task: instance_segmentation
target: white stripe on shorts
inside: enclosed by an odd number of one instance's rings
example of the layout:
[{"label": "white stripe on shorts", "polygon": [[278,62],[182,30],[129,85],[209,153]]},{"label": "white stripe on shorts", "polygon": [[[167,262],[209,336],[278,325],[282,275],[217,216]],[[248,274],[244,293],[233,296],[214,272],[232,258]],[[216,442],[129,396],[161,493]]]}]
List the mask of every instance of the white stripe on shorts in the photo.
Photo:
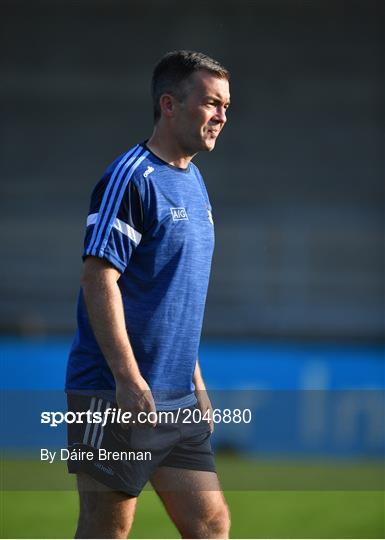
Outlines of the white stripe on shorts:
[{"label": "white stripe on shorts", "polygon": [[[104,424],[103,426],[104,421],[104,417],[103,419],[103,424],[102,422],[100,434],[96,447],[98,450],[101,446],[102,440],[103,440],[104,432]],[[110,402],[107,402],[106,406],[104,410],[106,411],[110,406]]]},{"label": "white stripe on shorts", "polygon": [[[87,422],[87,424],[83,439],[83,444],[87,445],[87,442],[89,435],[91,427],[91,422]],[[96,398],[94,396],[91,400],[90,407],[89,411],[93,412],[94,410]]]},{"label": "white stripe on shorts", "polygon": [[[96,423],[94,425],[92,437],[90,445],[93,447],[95,447],[95,442],[97,434],[98,428],[100,424]],[[97,406],[96,412],[100,412],[101,407],[102,403],[102,398],[100,398]]]}]

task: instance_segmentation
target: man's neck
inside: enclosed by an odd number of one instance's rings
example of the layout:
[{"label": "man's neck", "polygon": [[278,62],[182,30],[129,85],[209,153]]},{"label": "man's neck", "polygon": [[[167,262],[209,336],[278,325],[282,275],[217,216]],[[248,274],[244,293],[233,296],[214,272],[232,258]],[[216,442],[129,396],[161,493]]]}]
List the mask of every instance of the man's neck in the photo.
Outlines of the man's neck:
[{"label": "man's neck", "polygon": [[188,155],[172,137],[166,133],[162,133],[162,130],[156,125],[152,135],[145,145],[158,157],[169,164],[179,168],[186,169],[194,155]]}]

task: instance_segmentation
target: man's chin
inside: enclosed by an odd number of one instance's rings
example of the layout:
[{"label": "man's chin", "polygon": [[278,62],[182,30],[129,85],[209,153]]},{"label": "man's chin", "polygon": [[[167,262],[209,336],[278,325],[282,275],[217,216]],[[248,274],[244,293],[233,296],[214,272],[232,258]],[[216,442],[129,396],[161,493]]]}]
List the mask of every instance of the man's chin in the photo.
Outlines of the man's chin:
[{"label": "man's chin", "polygon": [[215,148],[216,140],[217,139],[212,139],[208,141],[204,141],[204,146],[203,150],[210,152]]},{"label": "man's chin", "polygon": [[210,152],[215,148],[216,140],[215,138],[203,138],[203,137],[198,141],[200,142],[196,141],[197,144],[196,144],[194,153],[199,152],[205,151]]}]

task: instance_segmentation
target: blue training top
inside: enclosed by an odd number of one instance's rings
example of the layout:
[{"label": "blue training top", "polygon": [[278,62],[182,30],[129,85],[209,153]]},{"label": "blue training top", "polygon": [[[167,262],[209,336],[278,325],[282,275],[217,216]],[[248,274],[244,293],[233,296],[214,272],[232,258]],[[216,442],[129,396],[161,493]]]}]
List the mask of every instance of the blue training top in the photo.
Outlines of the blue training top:
[{"label": "blue training top", "polygon": [[[210,204],[203,180],[196,165],[190,163],[186,170],[169,165],[156,156],[143,144],[138,144],[111,164],[93,191],[87,225],[83,258],[90,255],[106,259],[122,273],[118,283],[122,295],[127,332],[141,373],[151,388],[158,411],[192,406],[196,401],[192,379],[196,364],[214,244],[214,230]],[[83,296],[80,289],[77,315],[78,327],[70,353],[67,369],[66,391],[76,391],[113,399],[115,387],[114,378],[98,345],[89,322]]]}]

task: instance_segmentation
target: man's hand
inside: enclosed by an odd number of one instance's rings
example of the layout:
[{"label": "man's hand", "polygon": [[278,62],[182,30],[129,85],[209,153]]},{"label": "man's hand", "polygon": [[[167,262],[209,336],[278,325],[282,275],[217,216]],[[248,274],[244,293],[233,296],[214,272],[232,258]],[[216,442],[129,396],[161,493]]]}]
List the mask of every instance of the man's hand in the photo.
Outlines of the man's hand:
[{"label": "man's hand", "polygon": [[212,432],[214,431],[213,412],[212,405],[207,393],[206,390],[200,390],[196,392],[196,396],[198,404],[198,406],[202,413],[202,417],[206,412],[210,420],[209,421],[210,431]]},{"label": "man's hand", "polygon": [[[150,425],[154,427],[156,426],[156,421],[155,417],[156,409],[155,403],[150,389],[147,383],[143,377],[139,377],[134,381],[120,380],[116,382],[116,398],[118,407],[124,412],[131,412],[136,425]],[[142,419],[150,413],[152,413],[147,422],[138,422],[137,419],[139,413],[146,413],[141,415]],[[122,423],[122,427],[127,429],[130,424]]]}]

